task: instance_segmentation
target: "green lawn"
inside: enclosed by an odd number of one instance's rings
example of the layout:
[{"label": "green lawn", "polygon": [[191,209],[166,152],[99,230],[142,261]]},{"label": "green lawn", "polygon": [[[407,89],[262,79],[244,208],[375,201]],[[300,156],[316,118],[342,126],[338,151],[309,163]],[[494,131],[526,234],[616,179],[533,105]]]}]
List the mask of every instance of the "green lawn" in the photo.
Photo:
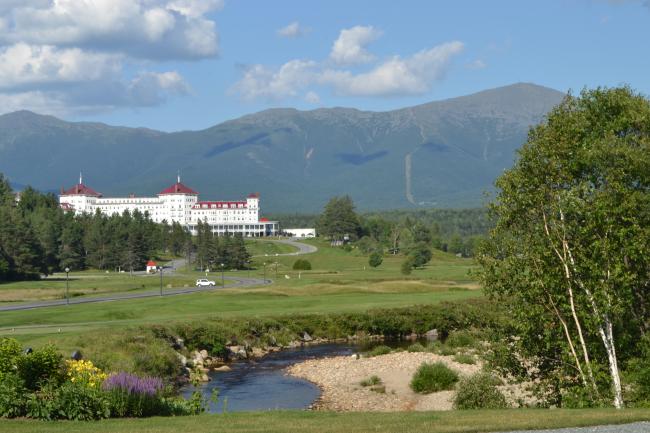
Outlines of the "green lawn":
[{"label": "green lawn", "polygon": [[258,256],[268,254],[268,255],[283,254],[292,253],[298,251],[296,247],[282,243],[270,241],[258,240],[254,240],[246,239],[246,247],[250,254],[254,256]]},{"label": "green lawn", "polygon": [[223,415],[206,415],[190,417],[135,419],[116,419],[94,422],[45,422],[21,420],[0,420],[0,429],[5,433],[58,432],[64,433],[89,432],[127,432],[131,433],[176,432],[209,433],[250,432],[304,433],[309,432],[336,433],[387,432],[440,433],[483,432],[585,426],[604,424],[616,424],[650,420],[650,409],[627,409],[617,411],[613,409],[540,410],[513,409],[513,410],[428,412],[370,413],[348,413],[285,411],[234,413]]},{"label": "green lawn", "polygon": [[[0,313],[0,336],[14,336],[26,344],[55,343],[91,330],[157,323],[192,320],[210,317],[256,317],[297,313],[322,313],[344,311],[364,311],[372,308],[405,306],[466,299],[482,295],[468,273],[473,265],[471,260],[458,258],[444,253],[436,253],[431,263],[407,276],[402,275],[399,270],[403,257],[387,257],[378,269],[369,268],[366,257],[354,251],[347,252],[340,248],[331,248],[327,243],[317,240],[309,240],[320,248],[318,252],[300,257],[310,260],[314,270],[300,272],[291,270],[296,257],[273,256],[272,261],[265,257],[256,259],[252,271],[226,271],[226,277],[264,277],[275,280],[271,285],[246,288],[221,289],[193,294],[52,307],[21,311],[9,311]],[[91,295],[99,292],[92,288],[101,285],[105,291],[149,290],[158,289],[159,278],[85,272],[71,284],[71,290],[85,291]],[[46,281],[11,283],[14,291],[50,290],[62,293],[59,281]],[[194,284],[194,280],[206,274],[194,271],[181,271],[172,278],[166,277],[165,286],[170,283],[175,287]],[[220,272],[209,274],[210,279],[220,280]],[[139,287],[132,288],[134,280]],[[257,244],[269,243],[258,240]]]}]

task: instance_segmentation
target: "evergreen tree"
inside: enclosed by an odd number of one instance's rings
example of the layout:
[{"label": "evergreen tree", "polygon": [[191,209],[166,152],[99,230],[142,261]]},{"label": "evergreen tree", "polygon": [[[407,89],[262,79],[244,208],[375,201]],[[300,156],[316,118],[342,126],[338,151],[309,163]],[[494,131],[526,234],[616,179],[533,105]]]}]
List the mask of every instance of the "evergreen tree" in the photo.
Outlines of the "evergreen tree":
[{"label": "evergreen tree", "polygon": [[356,240],[361,231],[361,227],[358,216],[355,212],[352,199],[348,195],[341,197],[333,197],[326,205],[323,212],[318,221],[317,226],[318,232],[327,237],[333,240],[342,240],[346,235],[352,240]]}]

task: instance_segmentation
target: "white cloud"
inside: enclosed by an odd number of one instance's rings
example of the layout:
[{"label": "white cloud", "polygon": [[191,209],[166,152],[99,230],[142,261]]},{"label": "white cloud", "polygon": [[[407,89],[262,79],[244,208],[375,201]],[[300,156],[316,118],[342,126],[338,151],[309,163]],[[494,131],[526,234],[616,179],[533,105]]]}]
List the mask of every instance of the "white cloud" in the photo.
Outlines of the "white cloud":
[{"label": "white cloud", "polygon": [[297,96],[300,90],[312,83],[316,77],[314,69],[317,62],[305,60],[291,60],[276,70],[274,70],[263,65],[254,65],[245,69],[243,77],[236,83],[232,90],[240,95],[244,100],[263,99],[271,100]]},{"label": "white cloud", "polygon": [[361,64],[371,62],[376,57],[366,50],[366,46],[381,36],[381,32],[371,26],[356,26],[351,28],[341,30],[339,36],[333,45],[330,54],[331,60],[338,64]]},{"label": "white cloud", "polygon": [[151,69],[160,60],[194,60],[215,57],[220,49],[216,24],[206,14],[223,8],[224,0],[0,0],[0,110],[28,109],[55,114],[110,110],[121,107],[158,105],[171,96],[189,93],[189,87],[181,75],[174,71],[158,71],[144,70],[134,75],[128,71],[146,66]]},{"label": "white cloud", "polygon": [[422,94],[430,90],[432,83],[443,77],[452,56],[463,50],[462,42],[455,41],[439,45],[430,49],[421,51],[410,57],[403,59],[399,56],[395,56],[374,68],[369,72],[354,74],[349,71],[327,70],[323,72],[321,81],[333,85],[336,93],[348,96],[390,96]]},{"label": "white cloud", "polygon": [[475,61],[470,62],[465,65],[467,69],[471,69],[476,70],[483,69],[487,67],[487,65],[484,61],[480,59],[473,60]]},{"label": "white cloud", "polygon": [[304,100],[305,98],[305,101],[311,104],[319,104],[321,101],[319,96],[316,92],[312,91],[308,91],[305,95]]},{"label": "white cloud", "polygon": [[[247,101],[260,98],[277,99],[298,96],[303,90],[308,89],[307,95],[313,92],[309,86],[328,86],[337,94],[343,96],[357,96],[374,97],[416,95],[423,94],[431,90],[433,84],[443,78],[453,57],[461,52],[464,47],[462,42],[452,41],[424,50],[405,58],[395,56],[379,64],[366,72],[356,73],[343,69],[323,68],[314,61],[300,60],[291,60],[276,70],[262,65],[255,65],[246,69],[242,78],[232,89]],[[315,100],[313,96],[308,97]]]},{"label": "white cloud", "polygon": [[276,31],[279,36],[290,38],[296,38],[304,35],[309,32],[310,29],[300,25],[299,21],[295,21],[280,29]]},{"label": "white cloud", "polygon": [[52,46],[31,46],[23,43],[19,43],[0,50],[0,88],[4,89],[21,88],[57,83],[69,83],[109,79],[115,79],[121,71],[120,59],[118,55],[89,52],[85,52],[77,48],[60,49]]},{"label": "white cloud", "polygon": [[204,15],[223,6],[223,1],[175,0],[57,0],[52,2],[40,2],[32,1],[16,4],[13,8],[0,9],[6,30],[0,36],[0,44],[6,45],[21,42],[33,45],[42,44],[61,46],[69,46],[121,53],[134,57],[148,59],[197,59],[216,56],[218,52],[218,36],[215,24]]}]

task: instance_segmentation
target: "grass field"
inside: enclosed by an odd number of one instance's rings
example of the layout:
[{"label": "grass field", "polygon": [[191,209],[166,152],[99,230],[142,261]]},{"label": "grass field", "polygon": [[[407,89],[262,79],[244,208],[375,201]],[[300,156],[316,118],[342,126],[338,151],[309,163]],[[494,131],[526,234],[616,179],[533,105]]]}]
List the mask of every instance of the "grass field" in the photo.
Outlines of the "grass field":
[{"label": "grass field", "polygon": [[189,417],[137,419],[119,419],[91,422],[45,422],[21,420],[0,420],[0,429],[6,433],[57,432],[65,433],[88,432],[126,432],[139,433],[167,432],[218,433],[243,432],[296,433],[313,432],[334,433],[389,432],[438,433],[483,432],[584,426],[604,424],[619,424],[650,419],[650,409],[627,409],[618,411],[614,409],[546,410],[521,409],[515,410],[377,413],[348,413],[285,411],[234,413],[222,415],[206,415]]},{"label": "grass field", "polygon": [[[473,265],[472,261],[437,252],[431,263],[424,269],[416,270],[407,278],[399,272],[402,257],[387,257],[378,269],[370,269],[367,265],[367,258],[354,251],[347,252],[339,248],[330,248],[325,242],[310,240],[320,248],[318,252],[300,257],[310,260],[314,270],[299,272],[291,270],[296,256],[257,257],[254,261],[255,270],[249,271],[226,272],[226,279],[230,276],[266,277],[275,280],[272,285],[247,288],[223,289],[193,294],[101,303],[63,306],[21,311],[3,312],[0,316],[0,335],[18,338],[25,344],[37,345],[46,342],[57,342],[90,330],[108,327],[112,328],[151,323],[165,323],[213,317],[256,317],[297,313],[323,313],[339,311],[363,311],[371,308],[404,306],[466,299],[481,295],[468,273]],[[157,277],[132,277],[116,274],[106,276],[88,271],[74,283],[75,290],[87,290],[95,284],[103,284],[104,290],[121,290],[133,278],[150,283],[150,289],[159,287]],[[15,290],[30,291],[42,286],[44,281],[8,284]],[[185,270],[173,278],[191,283],[203,273]],[[260,252],[268,242],[258,241],[255,248]],[[219,280],[219,273],[211,273],[210,278]]]}]

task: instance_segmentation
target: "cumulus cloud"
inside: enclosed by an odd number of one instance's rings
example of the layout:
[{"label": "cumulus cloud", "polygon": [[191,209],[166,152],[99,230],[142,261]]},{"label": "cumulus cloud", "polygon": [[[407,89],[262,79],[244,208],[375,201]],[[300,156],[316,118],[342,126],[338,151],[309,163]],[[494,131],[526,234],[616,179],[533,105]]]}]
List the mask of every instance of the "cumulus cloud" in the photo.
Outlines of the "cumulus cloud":
[{"label": "cumulus cloud", "polygon": [[123,53],[134,57],[148,59],[198,59],[218,55],[218,37],[214,23],[203,15],[220,7],[222,3],[217,1],[163,0],[93,0],[89,1],[67,0],[58,0],[38,5],[17,6],[5,11],[3,18],[7,30],[0,35],[0,43],[7,44],[22,42],[29,44],[46,44],[60,46],[71,46]]},{"label": "cumulus cloud", "polygon": [[291,60],[275,70],[263,65],[254,65],[245,69],[243,76],[235,85],[232,90],[237,93],[245,100],[261,99],[274,100],[290,97],[294,97],[298,95],[300,90],[313,83],[316,77],[316,73],[314,69],[317,65],[316,62],[307,60]]},{"label": "cumulus cloud", "polygon": [[347,96],[382,97],[424,94],[432,88],[433,84],[443,78],[453,57],[461,52],[464,47],[463,42],[451,41],[416,53],[408,57],[394,56],[378,64],[366,72],[355,72],[346,69],[325,67],[313,61],[303,60],[293,60],[276,69],[261,65],[255,65],[246,69],[242,78],[232,89],[247,101],[260,98],[275,99],[298,96],[306,90],[311,93],[310,86],[325,86],[331,88],[336,95]]},{"label": "cumulus cloud", "polygon": [[330,59],[339,64],[361,64],[371,62],[376,57],[366,50],[366,46],[381,36],[381,32],[371,26],[356,26],[351,28],[341,30],[339,36],[333,45],[330,54]]},{"label": "cumulus cloud", "polygon": [[144,106],[162,103],[170,96],[187,93],[189,87],[176,71],[143,71],[131,77],[125,72],[146,65],[151,68],[156,62],[170,60],[191,61],[218,56],[219,41],[215,23],[205,15],[223,8],[222,0],[3,0],[0,4],[0,96],[2,110],[7,111],[22,103],[22,108],[46,111],[61,110],[58,114],[127,106]]},{"label": "cumulus cloud", "polygon": [[278,30],[277,33],[280,36],[290,38],[296,38],[304,35],[309,32],[309,29],[305,27],[300,25],[299,21],[295,21]]}]

